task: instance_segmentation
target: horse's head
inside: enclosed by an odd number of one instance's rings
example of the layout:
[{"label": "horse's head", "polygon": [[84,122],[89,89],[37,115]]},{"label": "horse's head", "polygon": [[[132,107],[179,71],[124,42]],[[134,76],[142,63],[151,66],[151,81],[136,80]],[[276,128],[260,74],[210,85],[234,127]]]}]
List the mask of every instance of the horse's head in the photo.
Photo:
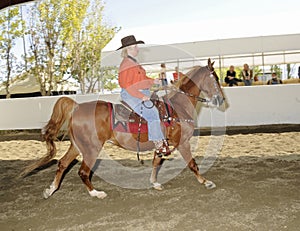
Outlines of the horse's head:
[{"label": "horse's head", "polygon": [[215,63],[208,59],[208,65],[204,67],[202,67],[203,71],[203,73],[202,77],[200,81],[200,90],[202,91],[207,95],[209,104],[211,106],[217,106],[217,107],[221,106],[224,102],[225,98],[222,89],[220,85],[218,76],[217,75],[214,70],[213,64]]}]

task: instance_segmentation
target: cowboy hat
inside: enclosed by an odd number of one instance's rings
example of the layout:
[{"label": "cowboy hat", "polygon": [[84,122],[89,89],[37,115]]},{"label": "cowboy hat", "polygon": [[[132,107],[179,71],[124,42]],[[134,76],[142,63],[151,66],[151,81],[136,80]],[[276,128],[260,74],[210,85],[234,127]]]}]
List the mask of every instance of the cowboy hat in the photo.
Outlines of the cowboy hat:
[{"label": "cowboy hat", "polygon": [[138,44],[144,44],[144,41],[139,40],[138,42],[135,37],[136,36],[130,35],[128,36],[127,36],[121,39],[122,46],[116,50],[118,50],[124,48],[131,45]]}]

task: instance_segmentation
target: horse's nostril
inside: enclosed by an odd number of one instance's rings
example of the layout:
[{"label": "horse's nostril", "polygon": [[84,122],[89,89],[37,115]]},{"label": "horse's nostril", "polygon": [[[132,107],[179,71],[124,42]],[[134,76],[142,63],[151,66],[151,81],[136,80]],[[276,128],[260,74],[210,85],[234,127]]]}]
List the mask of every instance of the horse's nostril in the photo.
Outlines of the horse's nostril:
[{"label": "horse's nostril", "polygon": [[214,105],[218,105],[219,106],[223,104],[224,100],[224,98],[220,96],[215,96],[212,101],[212,102]]}]

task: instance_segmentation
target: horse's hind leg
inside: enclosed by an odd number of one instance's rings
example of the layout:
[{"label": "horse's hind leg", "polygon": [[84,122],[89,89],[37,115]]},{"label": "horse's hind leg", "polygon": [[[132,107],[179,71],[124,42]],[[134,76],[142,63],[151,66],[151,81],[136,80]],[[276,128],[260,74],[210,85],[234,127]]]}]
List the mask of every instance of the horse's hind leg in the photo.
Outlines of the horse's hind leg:
[{"label": "horse's hind leg", "polygon": [[190,150],[190,146],[189,142],[185,142],[184,144],[180,144],[178,147],[178,149],[181,154],[188,165],[188,166],[190,169],[195,175],[198,181],[202,184],[204,184],[207,189],[211,189],[216,187],[216,186],[213,182],[206,179],[201,175],[197,164],[196,163],[195,159],[193,158]]},{"label": "horse's hind leg", "polygon": [[75,148],[73,144],[71,144],[66,154],[59,160],[58,167],[55,177],[52,183],[49,188],[45,189],[43,193],[44,198],[46,199],[49,197],[58,189],[61,182],[61,177],[62,179],[63,174],[66,169],[70,164],[79,154],[78,150]]},{"label": "horse's hind leg", "polygon": [[83,182],[86,186],[89,193],[92,197],[97,197],[101,199],[105,198],[108,195],[103,191],[97,191],[92,184],[90,178],[91,169],[92,169],[96,162],[99,151],[100,153],[101,147],[100,149],[94,148],[89,148],[89,146],[86,146],[84,151],[83,154],[83,161],[78,173]]}]

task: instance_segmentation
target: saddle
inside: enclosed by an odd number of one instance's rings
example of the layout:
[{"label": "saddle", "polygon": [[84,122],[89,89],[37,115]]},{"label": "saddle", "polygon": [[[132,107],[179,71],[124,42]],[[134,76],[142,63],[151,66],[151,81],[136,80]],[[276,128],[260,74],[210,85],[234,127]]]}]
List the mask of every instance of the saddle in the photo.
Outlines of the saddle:
[{"label": "saddle", "polygon": [[[140,128],[140,133],[147,133],[148,131],[147,121],[139,115],[132,110],[129,105],[128,105],[123,101],[119,104],[108,103],[110,112],[111,122],[110,126],[112,130],[120,132],[134,133],[137,134]],[[174,113],[173,106],[172,108],[171,103],[167,97],[168,96],[162,96],[161,101],[155,92],[151,97],[151,101],[153,102],[153,106],[157,107],[160,117],[161,121],[163,122],[165,127],[169,126],[172,124]],[[141,123],[141,125],[138,124]]]}]

